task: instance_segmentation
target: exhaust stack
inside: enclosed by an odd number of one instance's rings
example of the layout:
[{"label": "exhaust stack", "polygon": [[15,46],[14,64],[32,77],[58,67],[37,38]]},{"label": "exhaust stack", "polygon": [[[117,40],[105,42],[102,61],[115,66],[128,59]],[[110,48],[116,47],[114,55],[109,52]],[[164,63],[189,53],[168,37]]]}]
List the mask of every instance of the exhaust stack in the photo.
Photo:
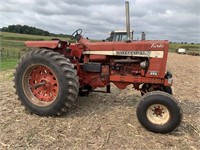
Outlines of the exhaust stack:
[{"label": "exhaust stack", "polygon": [[126,25],[127,37],[128,37],[127,41],[131,41],[130,32],[130,19],[129,6],[129,1],[126,1],[125,4],[126,20]]}]

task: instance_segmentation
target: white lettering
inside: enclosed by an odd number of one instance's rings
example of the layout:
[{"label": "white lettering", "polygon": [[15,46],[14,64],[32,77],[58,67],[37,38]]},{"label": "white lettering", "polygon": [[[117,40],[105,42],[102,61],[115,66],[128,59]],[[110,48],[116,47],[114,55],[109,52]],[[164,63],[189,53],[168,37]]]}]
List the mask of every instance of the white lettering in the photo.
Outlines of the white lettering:
[{"label": "white lettering", "polygon": [[160,43],[161,44],[157,43],[153,43],[151,46],[151,48],[164,48],[164,44]]}]

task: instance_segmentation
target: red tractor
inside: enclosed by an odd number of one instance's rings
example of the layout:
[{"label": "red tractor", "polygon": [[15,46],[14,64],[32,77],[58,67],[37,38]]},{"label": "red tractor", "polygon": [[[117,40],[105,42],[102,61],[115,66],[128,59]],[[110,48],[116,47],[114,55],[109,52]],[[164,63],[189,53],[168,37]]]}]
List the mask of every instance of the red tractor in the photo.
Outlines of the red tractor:
[{"label": "red tractor", "polygon": [[[111,82],[120,89],[125,89],[128,85],[132,85],[137,90],[141,91],[142,98],[137,108],[137,117],[142,126],[150,131],[158,133],[167,133],[173,131],[181,122],[181,110],[176,100],[171,96],[172,92],[172,74],[166,71],[166,65],[169,45],[168,41],[152,40],[130,41],[129,39],[124,42],[91,42],[83,37],[81,34],[82,30],[78,29],[71,35],[71,39],[74,39],[78,42],[71,44],[67,41],[56,40],[48,41],[29,41],[24,43],[28,47],[33,47],[38,49],[26,53],[19,61],[14,75],[15,87],[17,95],[24,106],[32,113],[43,116],[52,116],[61,115],[69,111],[76,103],[77,96],[86,96],[98,87],[106,87],[106,92],[110,94],[110,84]],[[126,28],[130,27],[129,22]]]}]

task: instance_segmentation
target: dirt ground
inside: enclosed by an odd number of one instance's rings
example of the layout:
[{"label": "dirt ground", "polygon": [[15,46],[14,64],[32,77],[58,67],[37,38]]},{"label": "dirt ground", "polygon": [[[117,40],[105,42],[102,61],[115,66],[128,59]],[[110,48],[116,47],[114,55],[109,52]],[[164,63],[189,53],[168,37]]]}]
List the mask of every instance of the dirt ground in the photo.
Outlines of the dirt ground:
[{"label": "dirt ground", "polygon": [[142,127],[137,120],[135,111],[140,98],[140,93],[133,90],[131,86],[126,89],[121,91],[113,86],[112,93],[110,94],[92,93],[89,97],[79,98],[78,99],[77,107],[67,115],[60,117],[53,118],[51,117],[40,117],[29,113],[21,106],[14,93],[13,85],[12,81],[1,81],[0,86],[0,149],[65,149],[76,150],[83,149],[92,150],[97,149],[101,150],[110,149],[118,149],[149,150],[153,149],[158,150],[162,149],[163,150],[195,150],[200,149],[200,81],[200,57],[198,56],[179,55],[174,53],[170,53],[168,61],[168,70],[173,71],[174,83],[173,89],[174,91],[174,97],[177,98],[183,111],[183,120],[181,124],[176,130],[169,134],[157,134],[149,132]]}]

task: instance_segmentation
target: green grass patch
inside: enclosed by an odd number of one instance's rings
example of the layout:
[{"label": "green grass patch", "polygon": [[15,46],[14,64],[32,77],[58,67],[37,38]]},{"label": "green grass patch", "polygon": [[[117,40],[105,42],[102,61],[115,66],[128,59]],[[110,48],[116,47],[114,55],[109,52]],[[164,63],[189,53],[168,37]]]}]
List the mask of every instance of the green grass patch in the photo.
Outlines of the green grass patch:
[{"label": "green grass patch", "polygon": [[4,70],[14,69],[14,68],[16,65],[18,61],[18,59],[1,59],[0,62],[0,71],[6,71]]},{"label": "green grass patch", "polygon": [[62,40],[69,40],[69,38],[60,37],[46,36],[31,35],[27,34],[12,33],[6,32],[0,32],[0,36],[2,40],[10,40],[25,41],[32,41],[43,40],[41,41],[46,40],[50,40],[54,38],[58,38]]},{"label": "green grass patch", "polygon": [[[0,57],[2,60],[7,59],[19,59],[25,51],[15,51],[17,50],[13,48],[14,49],[10,48],[8,50],[4,49],[2,50],[1,48],[0,53]],[[22,48],[20,49],[22,50]]]},{"label": "green grass patch", "polygon": [[2,40],[1,43],[1,47],[24,47],[24,45],[25,47],[24,42],[10,41],[6,41]]},{"label": "green grass patch", "polygon": [[175,51],[179,48],[184,48],[189,51],[199,51],[200,49],[200,44],[174,44],[170,43],[169,47],[169,51],[172,52],[177,52]]},{"label": "green grass patch", "polygon": [[[25,41],[44,41],[45,39],[40,38],[36,38],[32,37],[34,38],[28,37],[18,37],[6,36],[8,37],[3,37],[4,40],[12,40]],[[47,38],[46,40],[48,40]]]}]

